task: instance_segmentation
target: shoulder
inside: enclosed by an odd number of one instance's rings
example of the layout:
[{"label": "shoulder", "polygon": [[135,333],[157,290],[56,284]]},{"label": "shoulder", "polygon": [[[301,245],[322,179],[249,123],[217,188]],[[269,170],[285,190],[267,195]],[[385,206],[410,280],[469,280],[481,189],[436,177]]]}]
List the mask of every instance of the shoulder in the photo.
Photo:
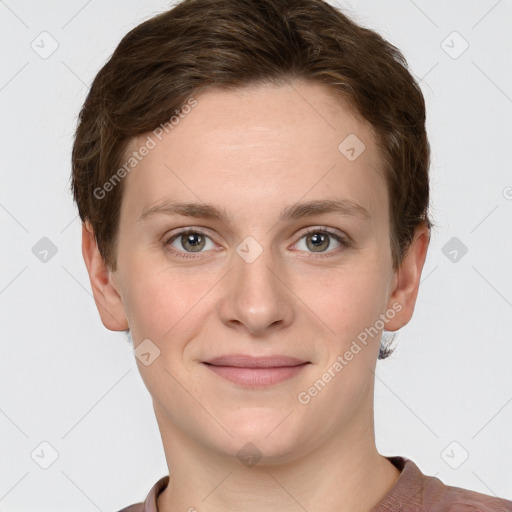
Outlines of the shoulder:
[{"label": "shoulder", "polygon": [[512,501],[466,489],[444,484],[439,478],[424,475],[412,461],[408,460],[407,465],[412,466],[417,475],[418,481],[421,481],[421,491],[424,510],[430,512],[512,512]]},{"label": "shoulder", "polygon": [[457,487],[444,484],[441,480],[434,476],[425,475],[412,460],[401,457],[387,457],[400,471],[400,476],[383,500],[374,508],[371,512],[390,512],[398,510],[410,512],[512,512],[512,501]]},{"label": "shoulder", "polygon": [[439,483],[430,493],[426,488],[425,504],[427,505],[426,510],[433,512],[512,512],[512,501],[465,489],[457,487],[445,485],[437,479]]},{"label": "shoulder", "polygon": [[133,504],[122,509],[117,512],[158,512],[157,507],[157,500],[159,495],[166,487],[169,481],[169,476],[167,475],[158,480],[153,486],[150,490],[144,502]]}]

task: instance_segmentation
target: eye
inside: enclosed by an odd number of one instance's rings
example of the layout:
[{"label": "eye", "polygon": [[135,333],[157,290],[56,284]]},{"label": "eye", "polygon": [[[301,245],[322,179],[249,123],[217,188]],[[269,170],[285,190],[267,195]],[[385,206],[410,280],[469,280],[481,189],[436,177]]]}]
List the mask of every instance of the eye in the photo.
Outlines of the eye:
[{"label": "eye", "polygon": [[[351,247],[348,239],[332,231],[325,228],[313,228],[306,232],[297,243],[296,246],[299,250],[303,250],[310,251],[314,253],[324,253],[333,246],[333,239],[337,245],[334,249],[342,247]],[[301,244],[303,244],[304,249],[300,248]],[[336,251],[327,251],[331,253]],[[301,241],[305,239],[305,243]],[[319,256],[311,256],[315,258]]]},{"label": "eye", "polygon": [[[164,246],[169,246],[174,253],[179,257],[188,258],[195,258],[194,253],[202,253],[204,249],[208,250],[215,249],[215,245],[207,234],[201,231],[193,228],[187,228],[171,235],[164,242]],[[304,234],[294,246],[300,250],[305,250],[306,252],[319,253],[318,255],[311,255],[310,258],[323,257],[323,253],[332,253],[336,250],[326,251],[333,247],[333,238],[337,245],[334,249],[342,247],[347,248],[351,246],[349,240],[341,235],[326,228],[320,228],[316,227],[311,229]],[[305,249],[299,246],[304,243]],[[305,243],[301,241],[305,239]]]},{"label": "eye", "polygon": [[[200,253],[206,246],[206,249],[214,249],[215,246],[209,237],[204,233],[195,229],[189,228],[175,233],[165,240],[164,245],[166,246],[170,246],[177,255],[181,257],[195,257],[190,253]],[[209,240],[210,246],[208,247],[208,242]]]}]

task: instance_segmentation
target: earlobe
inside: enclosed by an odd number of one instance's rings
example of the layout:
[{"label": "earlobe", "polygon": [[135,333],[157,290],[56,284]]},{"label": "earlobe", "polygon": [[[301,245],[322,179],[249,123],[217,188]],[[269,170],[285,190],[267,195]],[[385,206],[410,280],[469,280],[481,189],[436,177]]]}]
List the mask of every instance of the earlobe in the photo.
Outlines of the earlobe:
[{"label": "earlobe", "polygon": [[82,253],[89,276],[94,299],[103,324],[108,329],[114,331],[120,331],[128,329],[128,323],[125,315],[123,302],[117,285],[112,274],[106,264],[98,249],[92,226],[86,221],[82,226]]},{"label": "earlobe", "polygon": [[412,317],[419,289],[421,275],[425,261],[428,247],[430,240],[430,234],[426,225],[422,224],[416,228],[413,240],[407,252],[404,256],[402,263],[396,272],[393,281],[393,290],[388,303],[388,308],[398,312],[384,324],[387,331],[396,331],[408,323]]}]

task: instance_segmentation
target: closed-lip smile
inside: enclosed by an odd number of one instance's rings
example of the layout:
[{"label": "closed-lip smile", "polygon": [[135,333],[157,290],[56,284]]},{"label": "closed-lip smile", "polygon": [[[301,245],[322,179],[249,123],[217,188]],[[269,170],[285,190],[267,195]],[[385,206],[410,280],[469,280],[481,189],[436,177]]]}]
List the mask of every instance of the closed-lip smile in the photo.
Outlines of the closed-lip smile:
[{"label": "closed-lip smile", "polygon": [[284,355],[266,356],[257,357],[244,354],[234,354],[215,357],[203,362],[205,366],[221,377],[237,384],[252,388],[268,386],[283,382],[295,376],[303,370],[310,362],[293,357]]}]

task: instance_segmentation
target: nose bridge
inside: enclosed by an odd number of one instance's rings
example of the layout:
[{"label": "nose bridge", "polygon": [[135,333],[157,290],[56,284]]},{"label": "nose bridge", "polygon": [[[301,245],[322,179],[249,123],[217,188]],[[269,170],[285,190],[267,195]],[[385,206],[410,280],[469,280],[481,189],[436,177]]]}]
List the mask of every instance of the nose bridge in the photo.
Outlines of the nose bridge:
[{"label": "nose bridge", "polygon": [[273,299],[276,292],[276,278],[271,269],[275,272],[271,247],[262,245],[254,238],[251,235],[241,242],[236,249],[236,256],[234,256],[235,274],[237,281],[235,289],[239,298],[247,303],[253,303],[252,307],[257,309],[265,305],[268,307]]}]

